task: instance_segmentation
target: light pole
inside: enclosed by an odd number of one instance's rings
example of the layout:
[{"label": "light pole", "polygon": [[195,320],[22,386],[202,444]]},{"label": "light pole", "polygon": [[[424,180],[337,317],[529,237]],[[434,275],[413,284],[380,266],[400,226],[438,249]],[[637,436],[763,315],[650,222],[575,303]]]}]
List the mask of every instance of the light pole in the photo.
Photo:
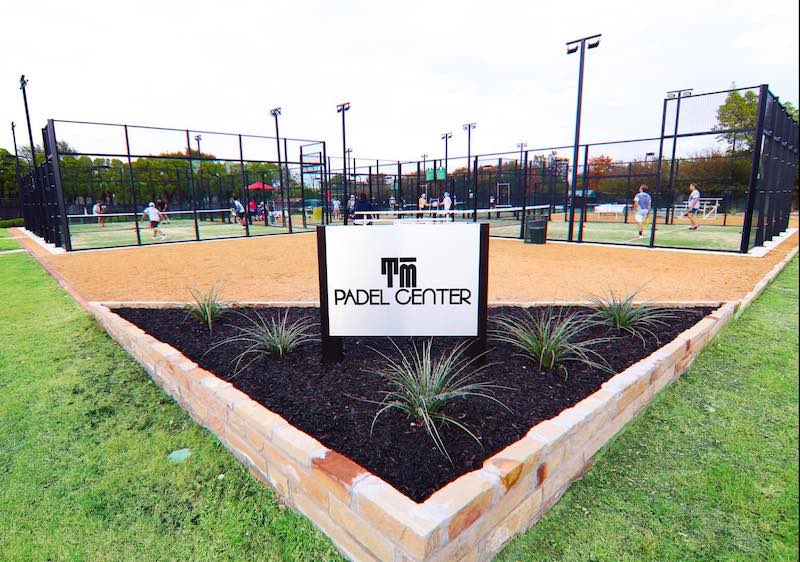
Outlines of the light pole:
[{"label": "light pole", "polygon": [[590,49],[595,48],[599,45],[601,34],[597,34],[567,42],[567,54],[571,54],[580,51],[579,64],[579,75],[576,118],[574,147],[573,154],[573,166],[568,241],[573,241],[573,233],[577,177],[578,168],[577,164],[579,150],[582,104],[583,77],[584,73],[585,53],[587,48]]},{"label": "light pole", "polygon": [[677,139],[679,123],[681,100],[685,97],[691,96],[693,89],[689,88],[667,92],[667,99],[676,99],[676,112],[673,136],[670,171],[669,182],[669,189],[671,193],[674,186],[674,173],[677,143]]},{"label": "light pole", "polygon": [[[462,126],[463,130],[467,131],[468,148],[467,151],[467,172],[466,185],[470,185],[471,171],[471,131],[476,128],[476,123],[467,123]],[[477,210],[477,186],[475,186],[475,190],[472,194],[473,200],[473,210]],[[473,221],[477,221],[477,211],[473,218]],[[468,192],[473,191],[468,188]],[[469,198],[469,192],[468,194],[468,200]]]},{"label": "light pole", "polygon": [[467,172],[469,175],[471,168],[471,131],[476,128],[476,123],[469,123],[462,126],[463,130],[467,131],[468,148],[467,151]]},{"label": "light pole", "polygon": [[14,148],[15,162],[16,176],[18,187],[18,191],[20,194],[20,198],[22,198],[21,176],[17,146],[16,139],[15,131],[16,125],[12,120],[11,125],[12,135]]},{"label": "light pole", "polygon": [[26,91],[26,87],[28,83],[24,75],[21,75],[20,80],[20,88],[23,94],[23,99],[25,111],[31,151],[31,172],[34,188],[37,184],[35,170],[36,166],[35,157],[35,147],[33,139],[28,105]]},{"label": "light pole", "polygon": [[281,148],[279,129],[279,120],[278,118],[281,114],[281,107],[270,109],[270,114],[273,116],[275,125],[275,132],[277,149],[278,163],[278,179],[280,187],[282,203],[281,216],[281,226],[286,226],[286,214],[284,192],[284,185],[282,169]]},{"label": "light pole", "polygon": [[353,151],[353,147],[348,147],[346,151],[347,157],[347,168],[349,177],[348,178],[349,184],[352,184],[353,196],[357,188],[357,181],[356,174],[357,174],[355,158],[352,155]]},{"label": "light pole", "polygon": [[452,136],[452,132],[448,132],[441,135],[441,139],[445,141],[445,156],[444,160],[445,174],[445,180],[447,176],[448,162],[448,141]]},{"label": "light pole", "polygon": [[197,144],[198,160],[198,175],[199,191],[202,197],[203,192],[202,169],[201,143],[202,137],[199,133],[194,138]]},{"label": "light pole", "polygon": [[[527,168],[522,170],[523,162],[524,149],[528,146],[526,142],[521,142],[516,144],[520,150],[520,154],[519,161],[517,169],[522,171],[521,173],[527,174]],[[517,179],[518,187],[519,185],[519,174]],[[523,201],[523,206],[525,205],[526,201]],[[523,194],[523,200],[525,197]]]},{"label": "light pole", "polygon": [[345,206],[344,223],[346,226],[348,222],[348,212],[347,208],[348,200],[347,169],[347,157],[348,159],[346,143],[346,122],[345,115],[351,106],[350,101],[337,105],[337,113],[341,113],[342,117],[342,132],[343,168],[343,185],[344,189],[343,202]]}]

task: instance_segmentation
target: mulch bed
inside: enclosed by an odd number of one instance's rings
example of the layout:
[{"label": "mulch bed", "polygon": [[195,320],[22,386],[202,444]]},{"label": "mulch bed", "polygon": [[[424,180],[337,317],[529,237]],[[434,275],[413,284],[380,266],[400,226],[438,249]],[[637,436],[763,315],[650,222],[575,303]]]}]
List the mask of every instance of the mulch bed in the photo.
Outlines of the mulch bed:
[{"label": "mulch bed", "polygon": [[[602,383],[664,345],[713,310],[711,308],[676,309],[671,325],[660,330],[657,337],[646,337],[644,343],[636,336],[611,333],[600,327],[584,337],[615,337],[595,348],[606,360],[615,373],[608,373],[578,364],[568,364],[568,377],[562,372],[541,372],[531,360],[520,356],[512,345],[490,340],[489,362],[493,364],[482,377],[506,388],[494,390],[494,396],[512,411],[484,398],[459,399],[446,405],[446,412],[479,436],[482,446],[461,430],[446,426],[440,430],[453,464],[437,449],[425,430],[393,408],[380,416],[371,434],[370,427],[379,406],[369,401],[381,401],[387,383],[367,370],[381,367],[383,360],[373,347],[396,359],[399,355],[388,338],[344,338],[344,362],[333,366],[321,365],[319,343],[310,343],[279,359],[263,357],[236,375],[233,361],[245,348],[244,344],[228,344],[207,352],[214,344],[237,333],[233,326],[250,324],[242,315],[281,316],[286,309],[242,309],[226,312],[209,336],[208,330],[180,309],[151,309],[121,308],[114,311],[161,341],[170,344],[205,369],[211,371],[326,446],[345,455],[419,503],[452,480],[483,465],[484,460],[524,436],[535,424],[553,417],[599,389]],[[457,338],[433,338],[434,357],[462,341]],[[317,308],[290,308],[289,320],[305,316],[318,320]],[[412,350],[412,340],[420,347],[427,338],[393,338],[401,350]],[[520,314],[520,308],[490,308],[489,320],[500,314]]]}]

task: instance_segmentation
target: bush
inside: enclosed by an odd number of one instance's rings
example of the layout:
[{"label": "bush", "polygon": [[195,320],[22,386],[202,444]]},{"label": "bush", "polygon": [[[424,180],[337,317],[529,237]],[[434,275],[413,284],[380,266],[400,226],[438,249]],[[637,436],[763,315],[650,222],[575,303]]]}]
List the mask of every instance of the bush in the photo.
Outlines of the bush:
[{"label": "bush", "polygon": [[[288,322],[288,308],[281,319],[272,318],[266,319],[259,315],[254,318],[243,313],[238,313],[249,321],[250,326],[235,326],[236,335],[225,339],[211,347],[210,351],[220,346],[240,342],[246,343],[247,348],[233,360],[236,364],[235,371],[237,373],[246,368],[262,356],[267,355],[281,357],[301,345],[317,340],[317,335],[310,333],[312,327],[316,325],[309,317],[304,317],[292,322]],[[255,355],[248,363],[242,366],[242,362],[248,355]]]},{"label": "bush", "polygon": [[611,370],[604,359],[591,347],[609,340],[609,338],[595,338],[581,341],[582,334],[597,324],[592,317],[575,313],[565,315],[563,312],[555,313],[552,307],[547,307],[538,317],[525,308],[522,318],[509,315],[503,315],[495,319],[496,329],[492,330],[492,335],[495,340],[508,343],[522,350],[524,356],[529,356],[537,362],[540,370],[550,370],[557,367],[563,370],[566,377],[568,373],[565,363],[572,361],[584,364],[590,367],[607,371]]},{"label": "bush", "polygon": [[0,220],[0,228],[20,227],[24,227],[24,218],[15,218],[13,219],[6,219]]},{"label": "bush", "polygon": [[205,292],[194,289],[189,289],[194,301],[184,303],[183,308],[187,314],[199,322],[207,325],[210,333],[213,331],[213,324],[222,314],[228,308],[228,304],[221,299],[221,291],[219,285],[214,285],[209,291]]},{"label": "bush", "polygon": [[590,300],[595,311],[594,316],[598,322],[618,331],[624,331],[639,337],[644,345],[644,335],[650,335],[657,338],[654,330],[661,326],[669,326],[668,320],[673,319],[676,315],[667,309],[654,307],[647,304],[635,305],[633,301],[638,291],[636,291],[621,299],[610,292],[608,298],[594,297]]},{"label": "bush", "polygon": [[437,359],[432,356],[432,338],[422,345],[421,352],[414,343],[412,353],[406,354],[392,341],[400,356],[399,362],[373,348],[386,361],[386,368],[367,371],[382,377],[394,390],[384,391],[384,398],[378,403],[381,407],[373,419],[372,428],[383,413],[391,409],[398,409],[423,426],[440,452],[452,463],[439,430],[436,424],[449,424],[463,430],[480,444],[479,440],[466,426],[443,411],[445,404],[454,399],[472,397],[486,398],[508,408],[491,395],[491,390],[502,387],[491,383],[475,380],[490,365],[484,365],[473,368],[478,358],[465,359],[464,354],[468,341],[458,345],[449,352],[443,352]]}]

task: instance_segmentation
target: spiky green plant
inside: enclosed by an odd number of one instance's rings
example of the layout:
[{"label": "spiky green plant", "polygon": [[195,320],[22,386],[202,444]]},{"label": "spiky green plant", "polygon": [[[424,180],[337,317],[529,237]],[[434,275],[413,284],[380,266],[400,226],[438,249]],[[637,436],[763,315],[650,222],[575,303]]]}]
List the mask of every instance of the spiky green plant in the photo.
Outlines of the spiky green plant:
[{"label": "spiky green plant", "polygon": [[213,333],[213,325],[230,305],[221,299],[221,288],[215,284],[207,291],[203,291],[196,289],[189,289],[192,296],[193,300],[188,302],[183,303],[182,308],[190,316],[201,323],[207,325],[210,333]]},{"label": "spiky green plant", "polygon": [[[237,373],[246,368],[261,357],[268,355],[281,357],[302,345],[317,340],[317,334],[312,333],[312,328],[316,325],[310,317],[305,316],[293,321],[288,321],[289,309],[284,314],[271,317],[267,319],[258,314],[254,317],[240,312],[238,314],[247,320],[249,324],[245,326],[234,326],[235,335],[224,339],[212,346],[209,351],[221,346],[237,343],[246,343],[246,349],[233,359],[235,366],[234,371]],[[241,363],[249,356],[254,356],[245,365]]]},{"label": "spiky green plant", "polygon": [[540,369],[549,370],[559,367],[568,376],[568,372],[565,363],[570,362],[581,363],[589,367],[607,371],[611,370],[606,361],[592,347],[600,343],[607,342],[610,338],[601,338],[581,339],[583,334],[596,324],[591,317],[577,313],[565,313],[561,309],[557,314],[552,305],[536,316],[526,309],[522,311],[522,316],[502,315],[494,320],[495,328],[490,332],[494,340],[511,344],[521,350],[523,355],[536,361]]},{"label": "spiky green plant", "polygon": [[400,355],[398,361],[373,348],[386,362],[382,368],[367,371],[379,376],[386,381],[391,388],[378,403],[381,407],[372,420],[371,433],[380,415],[395,408],[422,425],[440,452],[452,463],[439,429],[442,424],[452,425],[467,433],[480,445],[480,440],[465,425],[446,413],[444,409],[448,402],[458,398],[477,397],[491,400],[509,409],[492,395],[492,390],[504,388],[498,385],[479,380],[480,375],[491,365],[476,365],[481,357],[465,358],[467,341],[436,357],[432,353],[432,339],[428,339],[422,346],[421,351],[414,342],[412,352],[403,352],[392,339],[392,343]]},{"label": "spiky green plant", "polygon": [[644,345],[646,334],[657,338],[655,330],[660,327],[669,326],[669,321],[675,318],[674,312],[645,303],[636,305],[633,301],[639,291],[637,290],[623,298],[616,296],[613,292],[609,292],[609,296],[605,298],[595,296],[591,298],[591,304],[594,309],[593,316],[598,322],[616,330],[627,332],[640,338]]}]

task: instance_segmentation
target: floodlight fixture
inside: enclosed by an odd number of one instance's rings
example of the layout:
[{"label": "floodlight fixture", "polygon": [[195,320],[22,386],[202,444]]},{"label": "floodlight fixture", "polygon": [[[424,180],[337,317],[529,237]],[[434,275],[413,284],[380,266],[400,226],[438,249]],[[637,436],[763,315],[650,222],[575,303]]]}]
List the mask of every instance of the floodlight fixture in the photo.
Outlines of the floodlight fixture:
[{"label": "floodlight fixture", "polygon": [[452,132],[446,132],[441,135],[441,139],[444,140],[452,138]]},{"label": "floodlight fixture", "polygon": [[278,117],[276,116],[281,115],[282,109],[281,111],[281,107],[277,107],[270,110],[270,112],[273,117]]},{"label": "floodlight fixture", "polygon": [[350,109],[350,102],[345,102],[337,105],[337,113],[340,113],[346,111]]},{"label": "floodlight fixture", "polygon": [[[592,35],[566,42],[567,55],[579,52],[578,88],[574,145],[573,146],[573,159],[570,204],[568,242],[573,240],[575,213],[575,206],[574,202],[576,198],[577,174],[578,168],[577,164],[580,142],[580,135],[582,104],[583,84],[586,49],[592,49],[599,46],[601,34]],[[582,241],[583,225],[581,221],[581,230],[579,236],[579,241]]]}]

